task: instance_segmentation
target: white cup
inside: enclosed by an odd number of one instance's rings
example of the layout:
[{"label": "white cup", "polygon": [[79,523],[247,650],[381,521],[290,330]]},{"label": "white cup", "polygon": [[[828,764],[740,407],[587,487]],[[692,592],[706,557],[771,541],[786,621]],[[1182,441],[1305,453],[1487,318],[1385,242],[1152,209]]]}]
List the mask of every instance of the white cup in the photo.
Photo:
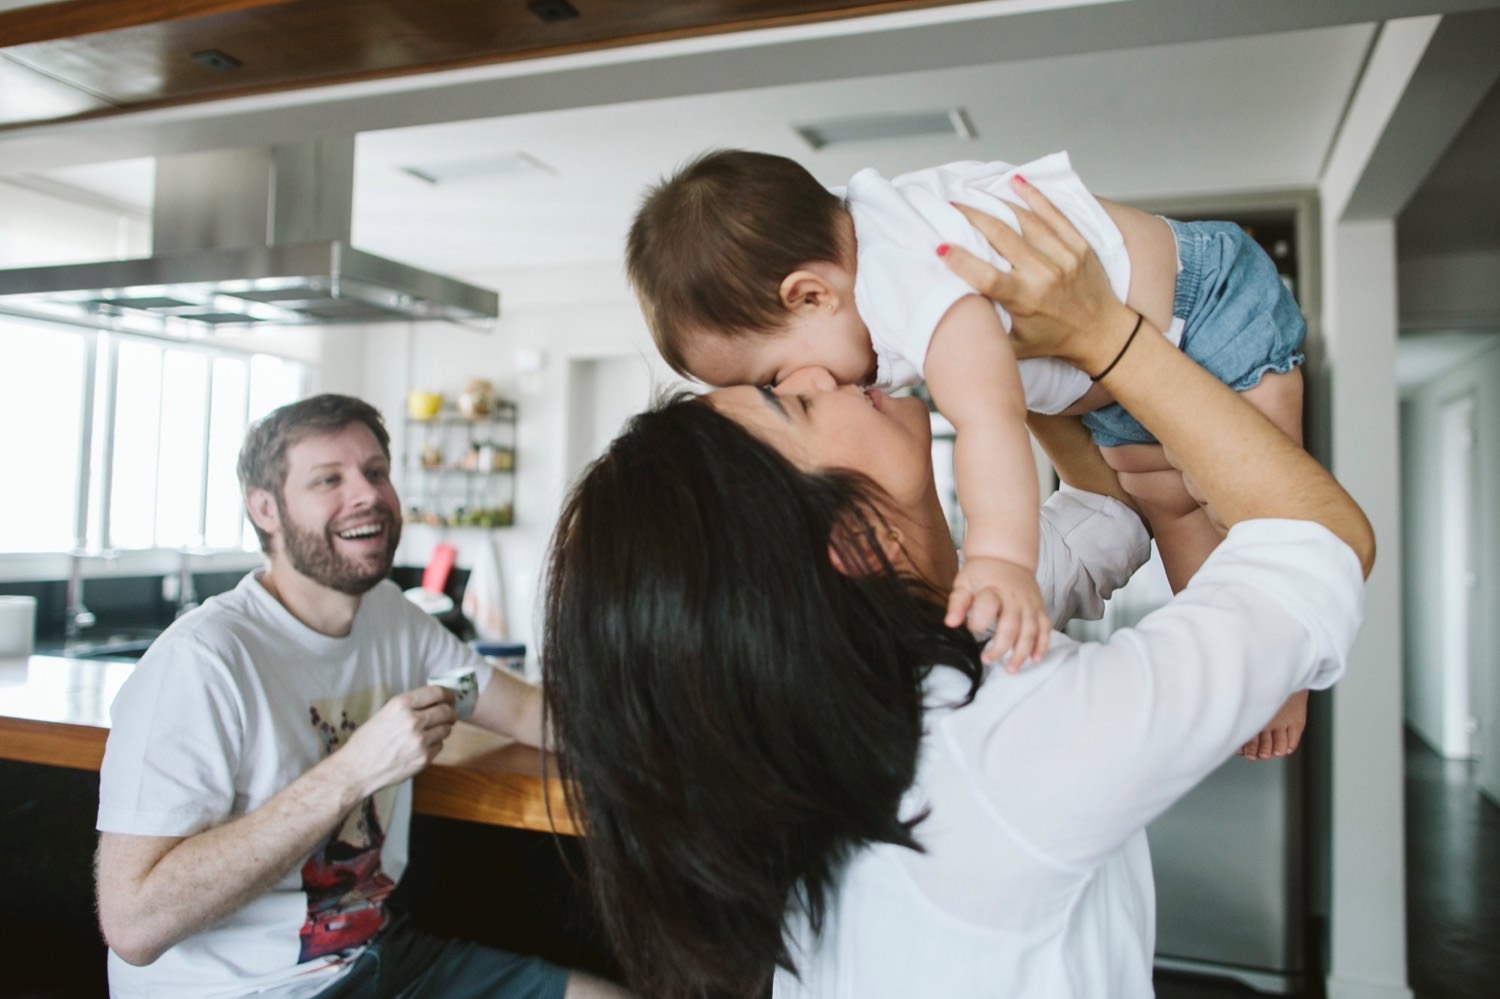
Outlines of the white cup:
[{"label": "white cup", "polygon": [[36,604],[36,600],[33,596],[0,595],[0,658],[23,657],[30,656],[33,650]]},{"label": "white cup", "polygon": [[478,682],[475,667],[462,667],[429,677],[429,683],[449,688],[455,692],[455,711],[459,720],[466,720],[471,716],[477,703],[478,693]]}]

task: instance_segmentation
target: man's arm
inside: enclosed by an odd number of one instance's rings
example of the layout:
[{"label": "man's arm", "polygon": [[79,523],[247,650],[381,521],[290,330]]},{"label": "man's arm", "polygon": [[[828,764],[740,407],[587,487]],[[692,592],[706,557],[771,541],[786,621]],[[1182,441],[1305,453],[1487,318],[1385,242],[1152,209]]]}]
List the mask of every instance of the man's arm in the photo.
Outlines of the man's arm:
[{"label": "man's arm", "polygon": [[470,722],[530,746],[550,746],[550,740],[543,736],[541,692],[538,687],[504,669],[496,668],[491,670],[490,680],[481,692]]},{"label": "man's arm", "polygon": [[394,697],[351,735],[347,743],[249,814],[185,838],[144,836],[102,832],[96,862],[99,921],[107,943],[121,958],[134,965],[150,964],[169,948],[270,890],[285,874],[306,857],[358,802],[376,791],[415,775],[437,754],[455,722],[453,710],[440,687],[423,687]]}]

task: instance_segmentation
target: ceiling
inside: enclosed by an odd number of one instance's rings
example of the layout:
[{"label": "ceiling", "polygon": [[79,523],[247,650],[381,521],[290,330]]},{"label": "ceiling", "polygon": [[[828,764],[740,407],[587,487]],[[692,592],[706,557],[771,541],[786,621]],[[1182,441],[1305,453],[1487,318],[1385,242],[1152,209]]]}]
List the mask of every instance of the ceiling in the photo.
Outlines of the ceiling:
[{"label": "ceiling", "polygon": [[[1360,18],[1449,11],[1493,31],[1495,2],[1272,0],[1230,4],[1185,0],[991,0],[843,22],[645,46],[590,55],[127,116],[124,121],[0,134],[0,161],[29,165],[16,172],[100,194],[148,211],[152,168],[149,154],[229,144],[290,140],[338,125],[358,131],[353,237],[360,248],[473,280],[501,282],[509,270],[618,261],[625,230],[642,189],[705,148],[740,145],[794,156],[830,185],[871,164],[888,174],[958,158],[1025,160],[1062,148],[1096,193],[1140,203],[1315,188],[1379,31],[1379,23]],[[1491,92],[1410,202],[1422,210],[1400,226],[1401,253],[1438,252],[1450,247],[1500,249],[1500,92]],[[796,125],[830,117],[961,108],[974,125],[975,138],[884,140],[813,151],[793,130]],[[402,169],[520,153],[546,166],[545,171],[429,184]]]},{"label": "ceiling", "polygon": [[1492,348],[1500,341],[1500,333],[1441,333],[1402,337],[1396,365],[1396,378],[1398,391],[1405,392],[1419,387],[1435,377]]},{"label": "ceiling", "polygon": [[130,111],[470,66],[479,66],[660,40],[861,16],[898,7],[910,9],[962,2],[957,0],[700,0],[688,4],[611,0],[445,0],[70,0],[40,6],[24,1],[0,6],[0,123],[0,127],[41,123],[74,117],[99,118]]}]

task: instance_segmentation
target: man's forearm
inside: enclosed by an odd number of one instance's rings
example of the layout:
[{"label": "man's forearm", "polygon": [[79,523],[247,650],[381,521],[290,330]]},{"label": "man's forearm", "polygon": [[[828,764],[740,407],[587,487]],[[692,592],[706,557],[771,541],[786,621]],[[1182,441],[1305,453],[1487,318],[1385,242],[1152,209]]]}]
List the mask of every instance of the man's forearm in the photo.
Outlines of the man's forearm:
[{"label": "man's forearm", "polygon": [[321,762],[249,814],[178,841],[107,833],[101,837],[98,862],[100,923],[109,944],[124,960],[138,965],[151,963],[172,946],[222,919],[271,890],[282,877],[309,854],[365,794],[335,756]]},{"label": "man's forearm", "polygon": [[543,734],[540,688],[505,670],[496,668],[482,693],[470,720],[475,724],[528,745],[541,746],[547,744]]}]

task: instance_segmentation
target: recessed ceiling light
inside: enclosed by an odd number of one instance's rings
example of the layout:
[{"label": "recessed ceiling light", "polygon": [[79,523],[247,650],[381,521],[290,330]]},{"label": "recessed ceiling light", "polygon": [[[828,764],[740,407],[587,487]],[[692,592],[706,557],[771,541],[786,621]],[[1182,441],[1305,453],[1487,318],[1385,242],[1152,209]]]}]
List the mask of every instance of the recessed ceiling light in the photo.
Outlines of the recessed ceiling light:
[{"label": "recessed ceiling light", "polygon": [[555,175],[557,171],[548,165],[525,153],[517,152],[475,158],[399,167],[402,171],[428,183],[436,185],[456,181],[490,177],[541,174]]},{"label": "recessed ceiling light", "polygon": [[964,139],[975,138],[976,132],[963,109],[942,110],[871,115],[828,120],[792,126],[813,149],[821,149],[831,145],[857,142],[912,138],[950,137]]}]

